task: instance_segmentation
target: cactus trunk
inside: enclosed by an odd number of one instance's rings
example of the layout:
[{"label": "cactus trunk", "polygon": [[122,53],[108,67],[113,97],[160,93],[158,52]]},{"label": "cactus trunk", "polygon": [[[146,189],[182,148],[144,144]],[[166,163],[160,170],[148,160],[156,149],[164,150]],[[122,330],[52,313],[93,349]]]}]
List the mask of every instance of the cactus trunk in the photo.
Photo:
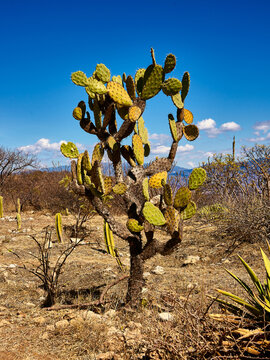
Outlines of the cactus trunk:
[{"label": "cactus trunk", "polygon": [[130,275],[128,283],[128,289],[126,299],[127,303],[132,307],[137,307],[141,304],[141,300],[142,290],[144,283],[143,275],[144,269],[144,263],[141,257],[142,247],[141,242],[136,238],[129,238],[130,256]]}]

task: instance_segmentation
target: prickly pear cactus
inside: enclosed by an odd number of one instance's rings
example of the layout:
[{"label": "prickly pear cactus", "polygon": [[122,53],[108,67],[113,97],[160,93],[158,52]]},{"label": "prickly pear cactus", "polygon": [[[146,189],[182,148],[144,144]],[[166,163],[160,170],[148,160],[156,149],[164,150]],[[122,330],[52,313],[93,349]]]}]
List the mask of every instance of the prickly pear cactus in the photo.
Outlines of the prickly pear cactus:
[{"label": "prickly pear cactus", "polygon": [[[190,86],[190,75],[186,71],[181,79],[174,77],[167,77],[176,67],[176,57],[172,54],[167,55],[163,65],[157,64],[153,48],[151,51],[152,62],[141,67],[132,75],[113,75],[104,63],[97,64],[92,74],[87,75],[81,71],[74,72],[71,77],[72,83],[85,88],[87,101],[80,101],[73,111],[73,117],[77,120],[84,131],[97,137],[97,142],[90,156],[87,151],[80,155],[75,144],[69,142],[60,146],[64,156],[74,159],[71,163],[72,175],[71,187],[77,193],[88,198],[98,214],[104,218],[106,246],[114,257],[116,249],[112,243],[113,233],[130,244],[130,275],[128,287],[127,300],[132,306],[138,303],[143,285],[143,263],[156,254],[167,255],[179,246],[182,238],[183,221],[191,218],[196,213],[196,206],[192,199],[192,192],[202,185],[206,177],[202,169],[195,169],[190,176],[188,187],[179,188],[174,195],[169,182],[168,176],[176,155],[179,141],[184,137],[193,142],[199,135],[199,129],[193,122],[193,114],[185,108],[185,102]],[[175,108],[175,114],[169,114],[167,128],[171,134],[171,147],[167,156],[146,162],[146,157],[152,154],[147,128],[149,120],[142,118],[148,101],[159,93],[170,97]],[[122,197],[126,220],[125,224],[117,221],[110,201]],[[106,176],[102,171],[102,163],[104,158],[111,163],[115,176]],[[166,242],[158,242],[156,230],[163,231],[170,236]],[[128,163],[129,169],[124,173],[124,167]],[[86,102],[89,106],[89,111],[86,110]]]}]

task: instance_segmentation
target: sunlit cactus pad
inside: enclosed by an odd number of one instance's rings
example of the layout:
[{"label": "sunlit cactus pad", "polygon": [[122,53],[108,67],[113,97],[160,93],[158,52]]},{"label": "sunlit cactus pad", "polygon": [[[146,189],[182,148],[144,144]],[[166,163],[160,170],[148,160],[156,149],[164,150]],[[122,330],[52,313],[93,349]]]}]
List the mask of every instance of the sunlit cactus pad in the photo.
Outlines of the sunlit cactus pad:
[{"label": "sunlit cactus pad", "polygon": [[62,143],[60,149],[62,153],[65,157],[72,158],[77,158],[79,156],[79,152],[75,144],[71,142],[66,143]]},{"label": "sunlit cactus pad", "polygon": [[127,191],[127,185],[124,183],[120,183],[116,184],[113,188],[113,192],[117,194],[122,195]]},{"label": "sunlit cactus pad", "polygon": [[147,100],[155,96],[161,90],[161,86],[163,81],[163,70],[162,66],[158,65],[150,65],[146,70],[144,76],[144,83],[141,95],[142,100]]},{"label": "sunlit cactus pad", "polygon": [[196,202],[190,201],[186,208],[179,214],[181,214],[181,218],[184,220],[190,219],[192,217],[196,214],[196,210],[197,208],[195,203]]},{"label": "sunlit cactus pad", "polygon": [[144,163],[144,149],[141,137],[137,134],[134,134],[132,138],[132,146],[135,157],[139,165],[143,165]]},{"label": "sunlit cactus pad", "polygon": [[97,64],[96,67],[95,73],[95,77],[96,77],[101,81],[105,83],[109,82],[111,77],[110,70],[103,64]]},{"label": "sunlit cactus pad", "polygon": [[184,135],[188,141],[194,141],[199,135],[199,130],[197,126],[195,125],[188,125],[183,127],[183,131]]},{"label": "sunlit cactus pad", "polygon": [[190,190],[195,190],[200,186],[203,184],[206,179],[206,173],[205,169],[201,168],[195,168],[197,169],[193,169],[192,173],[190,174],[189,181],[188,185]]},{"label": "sunlit cactus pad", "polygon": [[154,205],[150,202],[145,202],[145,204],[143,208],[143,215],[146,220],[151,224],[157,226],[161,226],[165,224],[166,222],[166,221],[162,213],[159,209],[159,208]]},{"label": "sunlit cactus pad", "polygon": [[124,106],[131,106],[133,103],[130,97],[126,91],[123,87],[123,86],[116,82],[115,82],[112,81],[107,84],[107,89],[110,97],[118,104]]},{"label": "sunlit cactus pad", "polygon": [[164,67],[164,73],[169,73],[174,70],[174,69],[176,65],[176,59],[175,55],[171,54],[168,54],[166,57]]},{"label": "sunlit cactus pad", "polygon": [[166,180],[164,181],[166,182],[168,174],[166,171],[162,171],[164,172],[157,173],[152,176],[149,180],[149,186],[153,188],[161,188],[162,186],[162,180]]},{"label": "sunlit cactus pad", "polygon": [[177,192],[174,199],[174,207],[177,209],[185,207],[189,202],[191,198],[191,192],[189,188],[185,187],[181,187]]},{"label": "sunlit cactus pad", "polygon": [[141,232],[144,228],[144,226],[140,225],[138,221],[135,219],[129,219],[126,224],[127,228],[132,232]]},{"label": "sunlit cactus pad", "polygon": [[88,79],[85,73],[81,71],[77,71],[77,72],[72,73],[71,78],[72,82],[77,85],[79,86],[83,86],[83,87],[88,85]]}]

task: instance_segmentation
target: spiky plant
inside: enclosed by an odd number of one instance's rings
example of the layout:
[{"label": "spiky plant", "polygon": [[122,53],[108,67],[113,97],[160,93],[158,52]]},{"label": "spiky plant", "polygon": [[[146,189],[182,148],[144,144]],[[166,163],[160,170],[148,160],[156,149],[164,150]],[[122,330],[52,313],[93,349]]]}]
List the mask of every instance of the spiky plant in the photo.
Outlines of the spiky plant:
[{"label": "spiky plant", "polygon": [[3,216],[3,198],[4,197],[0,196],[0,218],[4,217]]},{"label": "spiky plant", "polygon": [[[239,256],[239,258],[241,261],[252,281],[253,285],[251,287],[245,282],[233,273],[226,269],[226,270],[241,286],[245,290],[247,294],[247,298],[245,299],[241,298],[238,296],[227,291],[222,290],[218,289],[217,291],[221,294],[225,296],[236,303],[238,305],[235,305],[222,299],[214,299],[218,302],[225,308],[229,311],[233,313],[238,315],[250,317],[260,320],[267,319],[265,320],[270,321],[270,261],[263,250],[261,248],[261,252],[265,267],[266,273],[266,281],[262,284],[257,275],[249,265]],[[270,251],[270,246],[268,242],[267,242],[269,253]]]},{"label": "spiky plant", "polygon": [[[88,198],[99,215],[103,217],[107,225],[114,234],[128,242],[130,251],[130,274],[126,300],[133,306],[137,306],[140,300],[144,282],[143,278],[144,262],[157,254],[166,255],[170,254],[178,247],[182,240],[183,221],[193,216],[196,211],[196,205],[191,199],[191,190],[194,190],[204,182],[207,173],[202,169],[195,169],[190,177],[189,186],[177,193],[173,200],[172,190],[166,182],[167,175],[171,168],[177,152],[178,144],[183,136],[190,141],[195,140],[199,134],[197,126],[192,124],[193,116],[191,112],[184,108],[184,101],[189,91],[190,79],[189,73],[185,72],[181,81],[175,78],[165,79],[166,74],[170,73],[175,67],[176,59],[174,55],[170,54],[166,57],[164,66],[158,65],[155,59],[154,50],[151,48],[152,63],[146,69],[142,68],[138,70],[134,76],[111,76],[110,70],[103,64],[98,64],[93,74],[89,77],[80,70],[72,74],[71,79],[77,85],[85,88],[88,98],[88,105],[93,114],[93,121],[84,101],[80,101],[73,111],[73,117],[80,122],[81,128],[88,133],[97,136],[98,142],[94,148],[91,159],[87,151],[80,155],[74,143],[61,144],[61,150],[64,156],[77,160],[71,160],[72,178],[72,187],[74,191]],[[150,143],[148,137],[148,132],[142,117],[147,101],[157,95],[161,90],[167,96],[171,97],[173,103],[176,107],[176,117],[169,113],[169,125],[172,138],[171,148],[167,157],[157,158],[149,164],[145,164],[145,159],[150,153]],[[126,226],[116,221],[112,208],[108,204],[116,194],[124,199],[124,210],[128,218]],[[105,152],[114,167],[114,177],[105,177],[101,170],[101,162]],[[164,242],[159,241],[156,236],[156,230],[161,230],[168,234],[168,239]],[[123,159],[129,164],[130,168],[125,177],[123,169]],[[131,145],[123,142],[132,134]]]}]

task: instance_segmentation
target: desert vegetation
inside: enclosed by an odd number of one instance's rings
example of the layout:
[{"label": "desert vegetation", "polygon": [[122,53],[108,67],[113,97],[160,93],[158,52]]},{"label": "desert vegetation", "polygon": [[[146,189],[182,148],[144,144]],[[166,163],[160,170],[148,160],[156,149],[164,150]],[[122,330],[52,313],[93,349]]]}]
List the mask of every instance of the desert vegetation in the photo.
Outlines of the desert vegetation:
[{"label": "desert vegetation", "polygon": [[[242,149],[241,157],[236,158],[234,148],[232,154],[217,154],[197,168],[186,178],[180,174],[171,175],[178,144],[182,137],[192,142],[198,138],[199,130],[193,123],[193,114],[183,106],[189,90],[189,74],[185,72],[181,80],[174,78],[164,79],[176,66],[175,56],[169,53],[162,66],[157,64],[153,49],[151,53],[152,62],[147,68],[138,70],[135,76],[111,76],[109,69],[103,64],[98,64],[90,78],[80,70],[72,74],[72,81],[87,91],[89,112],[84,101],[80,101],[73,111],[73,116],[84,131],[98,138],[91,157],[87,151],[81,154],[72,142],[64,143],[61,147],[62,154],[72,159],[70,171],[41,171],[34,157],[0,147],[0,332],[1,336],[0,359],[221,359],[267,359],[270,354],[269,324],[270,302],[270,146],[262,145]],[[151,151],[146,125],[142,117],[146,103],[161,91],[172,99],[177,114],[167,116],[172,139],[168,157],[147,161]],[[105,152],[111,164],[110,173],[102,166]]]}]

